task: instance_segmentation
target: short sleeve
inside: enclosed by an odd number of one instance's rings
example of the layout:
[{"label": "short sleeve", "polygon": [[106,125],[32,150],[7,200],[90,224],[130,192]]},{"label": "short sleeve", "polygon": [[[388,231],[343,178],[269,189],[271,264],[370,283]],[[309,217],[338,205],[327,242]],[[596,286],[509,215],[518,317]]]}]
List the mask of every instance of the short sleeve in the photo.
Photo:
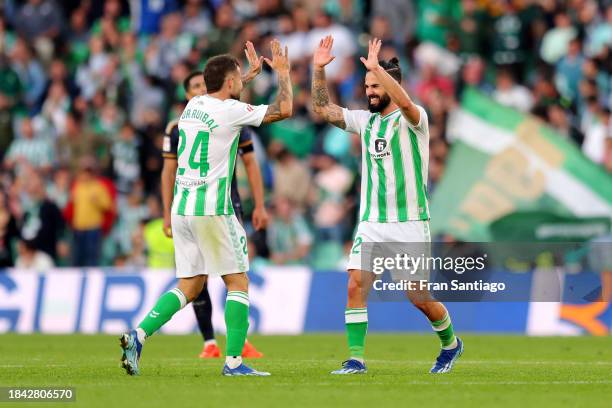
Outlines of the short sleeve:
[{"label": "short sleeve", "polygon": [[269,105],[256,105],[256,106],[244,103],[239,101],[235,101],[231,108],[230,116],[233,120],[233,126],[249,126],[258,127],[260,126],[267,111]]},{"label": "short sleeve", "polygon": [[364,130],[371,115],[371,113],[363,110],[350,110],[343,108],[342,110],[346,126],[345,130],[352,133],[356,133],[361,134],[363,129]]},{"label": "short sleeve", "polygon": [[411,124],[409,120],[408,120],[403,116],[408,125],[408,127],[419,133],[427,133],[428,129],[428,119],[427,114],[425,110],[422,106],[418,105],[417,106],[417,107],[420,113],[419,123],[416,126]]},{"label": "short sleeve", "polygon": [[176,125],[171,128],[169,132],[164,135],[162,150],[162,154],[164,158],[169,158],[174,159],[177,157],[177,153],[179,140],[179,129]]}]

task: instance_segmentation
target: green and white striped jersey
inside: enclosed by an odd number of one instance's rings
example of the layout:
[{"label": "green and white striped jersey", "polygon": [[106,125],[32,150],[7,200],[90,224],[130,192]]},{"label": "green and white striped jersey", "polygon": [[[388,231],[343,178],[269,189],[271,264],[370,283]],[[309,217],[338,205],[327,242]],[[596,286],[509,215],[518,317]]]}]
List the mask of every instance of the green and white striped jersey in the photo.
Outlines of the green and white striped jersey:
[{"label": "green and white striped jersey", "polygon": [[243,126],[260,126],[267,111],[267,105],[252,106],[233,99],[222,100],[205,95],[192,98],[187,105],[178,122],[179,134],[179,142],[177,154],[178,166],[172,210],[173,214],[198,216],[211,215],[228,215],[234,213],[230,198],[231,180],[233,176],[238,144],[238,136]]},{"label": "green and white striped jersey", "polygon": [[427,200],[427,186],[429,151],[429,139],[428,120],[425,110],[419,106],[420,120],[418,126],[412,126],[398,109],[385,116],[367,111],[343,109],[346,131],[360,134],[362,149],[362,168],[360,220],[381,223],[430,219]]}]

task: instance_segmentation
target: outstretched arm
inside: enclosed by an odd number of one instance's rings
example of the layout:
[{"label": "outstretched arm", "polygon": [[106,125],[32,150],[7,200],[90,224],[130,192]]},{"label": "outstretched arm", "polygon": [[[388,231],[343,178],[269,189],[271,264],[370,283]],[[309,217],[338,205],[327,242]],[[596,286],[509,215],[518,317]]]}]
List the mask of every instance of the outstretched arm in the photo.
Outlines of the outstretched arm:
[{"label": "outstretched arm", "polygon": [[420,121],[420,112],[417,106],[398,82],[379,65],[378,54],[382,44],[381,40],[375,38],[369,42],[369,50],[367,59],[362,57],[360,59],[368,71],[372,72],[388,94],[390,98],[399,108],[406,119],[414,126],[418,125]]},{"label": "outstretched arm", "polygon": [[331,49],[333,45],[333,37],[328,36],[321,40],[319,46],[313,56],[313,72],[311,90],[313,107],[313,111],[321,116],[329,123],[342,129],[346,129],[346,125],[341,107],[330,102],[325,73],[325,65],[329,64],[335,57],[331,55]]},{"label": "outstretched arm", "polygon": [[288,55],[288,49],[286,46],[283,54],[279,41],[275,39],[271,42],[272,56],[272,60],[264,58],[266,62],[277,74],[279,82],[278,85],[279,89],[275,101],[269,105],[266,113],[263,119],[262,123],[269,123],[279,121],[287,118],[292,115],[293,103],[293,91],[290,76],[290,65]]}]

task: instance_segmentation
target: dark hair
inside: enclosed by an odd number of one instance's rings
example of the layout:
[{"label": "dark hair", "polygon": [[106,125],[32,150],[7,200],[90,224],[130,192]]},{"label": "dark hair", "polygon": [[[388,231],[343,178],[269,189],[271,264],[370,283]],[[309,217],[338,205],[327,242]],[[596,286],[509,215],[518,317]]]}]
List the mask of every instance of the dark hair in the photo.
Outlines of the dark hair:
[{"label": "dark hair", "polygon": [[396,81],[401,83],[402,77],[401,69],[399,64],[399,60],[396,56],[387,61],[383,60],[379,61],[380,66],[396,80]]},{"label": "dark hair", "polygon": [[235,70],[239,67],[239,63],[236,58],[228,54],[225,54],[216,56],[207,61],[204,71],[204,79],[208,93],[218,92],[222,87],[227,74]]},{"label": "dark hair", "polygon": [[183,88],[185,92],[188,92],[190,83],[193,78],[203,74],[203,72],[201,71],[192,71],[183,81]]}]

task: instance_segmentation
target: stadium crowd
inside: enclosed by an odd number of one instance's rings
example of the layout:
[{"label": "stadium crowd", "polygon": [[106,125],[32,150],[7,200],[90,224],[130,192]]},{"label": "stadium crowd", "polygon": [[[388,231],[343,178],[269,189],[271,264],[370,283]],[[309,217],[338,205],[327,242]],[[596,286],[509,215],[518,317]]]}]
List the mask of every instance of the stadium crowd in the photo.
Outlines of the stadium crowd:
[{"label": "stadium crowd", "polygon": [[[366,106],[363,88],[364,69],[358,58],[367,52],[367,40],[373,36],[383,39],[382,58],[401,57],[405,88],[428,112],[430,124],[429,196],[443,174],[449,147],[446,129],[447,115],[458,106],[462,90],[473,85],[501,103],[537,115],[582,149],[589,158],[612,173],[612,145],[610,115],[612,104],[612,0],[160,0],[0,0],[0,266],[32,267],[110,265],[133,267],[173,267],[172,242],[163,237],[159,191],[162,143],[166,122],[178,116],[184,105],[183,79],[193,70],[201,69],[209,56],[228,52],[242,59],[245,41],[252,41],[260,54],[269,54],[268,44],[274,36],[289,47],[294,88],[294,115],[291,119],[257,129],[256,151],[266,186],[271,221],[266,235],[250,241],[254,267],[265,263],[280,264],[307,263],[317,269],[343,268],[341,261],[350,243],[358,212],[360,153],[358,136],[324,124],[310,109],[310,54],[324,35],[333,34],[335,59],[327,71],[333,97],[341,105],[357,109]],[[266,68],[244,91],[242,99],[254,104],[267,103],[275,93],[271,71]],[[244,169],[239,165],[236,173],[248,223],[252,202]]]}]

